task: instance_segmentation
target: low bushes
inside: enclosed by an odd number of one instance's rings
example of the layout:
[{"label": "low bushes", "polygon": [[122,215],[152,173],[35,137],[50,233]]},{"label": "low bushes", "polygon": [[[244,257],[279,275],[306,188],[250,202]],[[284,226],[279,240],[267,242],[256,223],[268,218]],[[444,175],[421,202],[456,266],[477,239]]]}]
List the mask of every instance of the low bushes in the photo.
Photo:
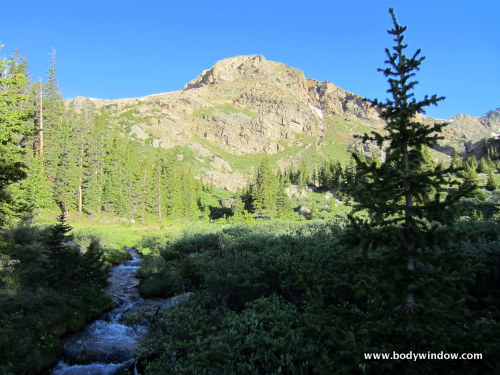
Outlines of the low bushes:
[{"label": "low bushes", "polygon": [[[363,352],[388,352],[401,347],[402,328],[391,324],[394,314],[385,312],[384,308],[395,302],[376,297],[399,298],[390,294],[398,287],[386,284],[391,281],[384,278],[384,270],[372,268],[381,254],[366,255],[357,250],[345,251],[337,240],[343,232],[339,226],[320,221],[296,223],[270,221],[251,225],[236,225],[188,232],[144,258],[142,273],[141,292],[152,295],[170,296],[188,291],[195,292],[195,302],[158,313],[142,350],[144,374],[298,374],[367,373],[371,374],[404,373],[408,367],[406,361],[366,361]],[[427,317],[441,315],[420,313],[417,323],[421,328],[415,339],[416,347],[440,350],[482,352],[484,361],[439,362],[421,361],[415,369],[419,373],[481,374],[495,372],[495,357],[499,349],[497,321],[499,304],[497,288],[500,227],[497,222],[480,222],[467,219],[458,223],[467,240],[460,244],[463,251],[471,255],[468,259],[476,264],[476,279],[467,282],[466,316],[459,315],[454,311],[445,311],[438,321],[428,321]],[[456,292],[465,287],[457,279]],[[440,305],[431,301],[426,301],[428,307]]]}]

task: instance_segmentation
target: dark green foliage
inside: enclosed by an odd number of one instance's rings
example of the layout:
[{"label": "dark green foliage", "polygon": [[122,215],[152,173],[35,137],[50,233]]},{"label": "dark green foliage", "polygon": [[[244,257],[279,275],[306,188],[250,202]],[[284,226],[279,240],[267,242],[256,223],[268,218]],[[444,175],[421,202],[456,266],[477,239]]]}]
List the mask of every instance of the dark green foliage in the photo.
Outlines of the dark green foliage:
[{"label": "dark green foliage", "polygon": [[[198,232],[186,234],[161,251],[161,262],[152,254],[144,259],[144,281],[153,276],[163,274],[162,280],[176,280],[177,284],[170,283],[165,290],[175,295],[187,290],[194,291],[198,298],[198,304],[161,313],[151,332],[150,340],[145,343],[145,358],[156,352],[161,356],[147,365],[147,373],[157,374],[172,371],[178,373],[202,373],[251,374],[264,372],[273,373],[311,373],[315,363],[319,362],[321,349],[315,345],[316,336],[311,336],[313,324],[299,307],[304,302],[309,273],[328,265],[324,260],[331,250],[337,228],[326,224],[314,226],[280,222],[272,224],[261,224],[253,226],[236,225],[220,231]],[[174,356],[168,355],[173,351],[179,354]]]},{"label": "dark green foliage", "polygon": [[240,315],[223,308],[211,310],[206,310],[200,305],[184,308],[177,308],[163,315],[154,324],[150,341],[144,345],[151,345],[150,350],[155,350],[158,341],[162,342],[164,349],[156,360],[146,363],[147,374],[175,373],[180,374],[301,374],[312,373],[317,355],[317,349],[308,336],[307,326],[304,322],[304,317],[295,306],[274,297],[258,299],[248,304]]},{"label": "dark green foliage", "polygon": [[93,119],[89,133],[89,140],[87,149],[85,151],[83,180],[82,185],[84,197],[84,211],[90,214],[97,214],[101,212],[104,204],[104,193],[103,189],[105,180],[106,149],[108,148],[109,139],[108,118],[103,114],[97,114]]},{"label": "dark green foliage", "polygon": [[98,239],[92,239],[85,252],[81,253],[80,245],[73,241],[73,237],[70,233],[73,228],[67,224],[66,211],[61,203],[61,213],[56,224],[48,228],[48,234],[45,240],[46,247],[44,260],[46,273],[45,279],[53,288],[62,287],[66,287],[80,283],[99,286],[104,284],[107,277],[105,265],[104,253]]},{"label": "dark green foliage", "polygon": [[[327,236],[337,229],[327,225],[314,227],[303,224],[297,226],[284,222],[248,226],[236,225],[221,231],[198,231],[186,234],[164,248],[159,253],[146,256],[144,260],[145,265],[139,274],[145,278],[163,275],[168,279],[173,271],[182,281],[182,286],[174,293],[203,287],[214,301],[227,303],[231,308],[240,309],[249,301],[261,295],[268,295],[279,292],[281,282],[288,282],[291,270],[292,252],[309,257],[308,253],[314,250],[318,243],[311,244],[310,239],[312,235],[326,242],[320,249],[326,249],[332,240]],[[154,261],[159,255],[163,261]],[[150,260],[154,266],[148,267]]]},{"label": "dark green foliage", "polygon": [[454,147],[452,153],[451,158],[451,162],[450,167],[457,169],[461,168],[463,163],[463,161],[461,157],[455,148]]},{"label": "dark green foliage", "polygon": [[471,301],[475,309],[490,309],[500,311],[500,289],[496,287],[500,282],[500,227],[498,219],[490,220],[479,220],[475,221],[470,219],[465,220],[458,223],[458,229],[467,233],[467,238],[461,246],[468,252],[477,256],[483,268],[476,276],[476,280],[469,290],[469,294],[476,299]]},{"label": "dark green foliage", "polygon": [[477,170],[478,170],[479,173],[488,173],[492,172],[496,170],[495,163],[491,160],[489,156],[488,156],[481,158],[479,165]]},{"label": "dark green foliage", "polygon": [[498,161],[500,158],[500,140],[496,137],[491,137],[489,138],[485,138],[484,141],[484,147],[486,151],[489,158],[494,161]]},{"label": "dark green foliage", "polygon": [[[253,222],[253,217],[246,209],[241,195],[238,191],[235,196],[234,201],[231,208],[232,212],[232,215],[229,220],[232,222]],[[281,201],[277,202],[277,206],[280,211],[283,211],[287,209],[287,201]]]},{"label": "dark green foliage", "polygon": [[81,256],[81,261],[79,265],[81,272],[81,280],[91,285],[105,285],[107,278],[107,274],[105,264],[105,255],[98,239],[92,239],[85,252]]},{"label": "dark green foliage", "polygon": [[158,254],[161,249],[165,249],[169,245],[170,245],[172,241],[171,237],[167,234],[168,235],[160,235],[153,234],[145,236],[138,242],[136,246],[143,255],[147,255],[152,252]]},{"label": "dark green foliage", "polygon": [[78,248],[69,244],[72,239],[71,233],[72,227],[67,224],[67,213],[63,204],[60,204],[61,211],[56,224],[50,227],[48,235],[45,241],[47,249],[46,254],[46,263],[47,277],[49,282],[54,285],[65,285],[72,280],[73,275],[80,260],[80,253]]},{"label": "dark green foliage", "polygon": [[[476,317],[467,309],[467,289],[477,271],[477,260],[459,248],[460,234],[452,227],[458,212],[458,200],[475,188],[472,179],[459,190],[454,186],[448,190],[446,176],[455,170],[431,163],[428,151],[441,137],[439,133],[446,124],[440,123],[429,126],[416,121],[416,116],[423,113],[426,106],[437,104],[443,98],[433,95],[417,102],[412,91],[418,82],[412,80],[422,61],[419,50],[409,57],[405,55],[404,33],[406,28],[399,25],[391,8],[394,27],[388,32],[395,37],[393,50],[386,49],[388,67],[380,70],[388,77],[390,98],[383,102],[368,100],[371,104],[381,109],[381,117],[387,122],[384,134],[373,132],[362,137],[363,142],[376,142],[380,148],[387,144],[383,163],[365,160],[353,154],[357,164],[356,183],[352,188],[352,194],[356,201],[354,211],[367,211],[369,219],[353,216],[342,241],[348,248],[362,251],[355,263],[362,273],[355,276],[348,285],[335,285],[335,280],[325,279],[323,283],[334,288],[346,288],[353,297],[336,305],[324,300],[322,294],[316,294],[313,300],[318,307],[318,313],[326,318],[333,315],[338,316],[337,325],[346,320],[353,323],[344,329],[333,349],[349,347],[337,361],[338,373],[364,370],[369,373],[439,373],[444,371],[443,364],[424,361],[413,363],[401,361],[362,363],[364,352],[438,352],[469,352],[482,342],[487,346],[482,334],[492,326],[492,321],[478,330]],[[460,370],[454,364],[447,367],[449,373]],[[472,158],[470,169],[475,171],[473,164]]]},{"label": "dark green foliage", "polygon": [[275,203],[276,205],[277,217],[283,219],[289,219],[293,217],[293,212],[291,209],[290,200],[286,192],[286,189],[288,186],[287,182],[284,176],[279,171],[276,185]]},{"label": "dark green foliage", "polygon": [[[403,311],[394,309],[401,286],[394,282],[401,279],[394,267],[380,271],[381,258],[391,254],[389,247],[365,261],[360,247],[346,251],[337,244],[343,232],[333,225],[317,222],[313,224],[270,222],[251,225],[235,225],[218,230],[192,231],[169,243],[159,253],[153,252],[144,258],[141,286],[153,295],[169,296],[191,291],[197,296],[194,303],[159,313],[142,350],[147,374],[177,373],[184,374],[254,374],[258,373],[297,374],[367,373],[372,374],[405,373],[409,361],[366,361],[363,352],[406,352],[406,337]],[[418,293],[418,301],[430,298],[435,299],[433,306],[436,310],[452,307],[444,316],[433,310],[415,316],[414,338],[418,343],[413,350],[420,352],[483,352],[483,361],[422,361],[412,364],[412,372],[424,373],[431,368],[435,373],[472,374],[493,373],[498,349],[498,328],[496,322],[499,301],[497,287],[499,226],[495,223],[475,223],[468,220],[458,223],[455,232],[470,232],[470,237],[460,245],[455,244],[466,256],[461,258],[476,265],[476,277],[467,285],[459,283],[461,268],[456,266],[456,252],[442,252],[440,264],[418,271],[429,289]],[[466,320],[472,322],[470,329],[463,326]]]},{"label": "dark green foliage", "polygon": [[62,335],[81,329],[88,320],[96,317],[112,305],[111,299],[102,292],[107,276],[104,267],[102,250],[96,241],[92,242],[85,252],[67,246],[71,227],[67,225],[63,211],[56,225],[46,228],[39,228],[26,223],[1,233],[0,248],[0,346],[0,373],[32,375],[51,367],[60,357]]},{"label": "dark green foliage", "polygon": [[473,196],[478,198],[484,200],[484,196],[478,185],[478,174],[477,172],[478,168],[478,164],[476,159],[474,156],[469,158],[464,159],[462,172],[460,172],[460,176],[463,180],[462,184],[460,188],[463,192],[468,191],[470,196]]},{"label": "dark green foliage", "polygon": [[89,319],[97,317],[105,309],[111,307],[111,300],[97,288],[83,285],[77,289],[63,291],[59,290],[57,292],[49,288],[40,288],[36,291],[23,290],[14,297],[1,293],[0,298],[0,322],[0,355],[2,359],[0,363],[0,372],[8,374],[32,375],[36,374],[53,366],[60,357],[62,335],[80,330]]},{"label": "dark green foliage", "polygon": [[45,167],[42,159],[38,157],[35,157],[31,156],[27,156],[27,177],[18,183],[20,201],[27,210],[32,212],[37,209],[52,207],[54,200],[52,194],[54,194],[48,183]]},{"label": "dark green foliage", "polygon": [[340,188],[343,184],[344,178],[344,171],[342,166],[340,162],[336,161],[326,161],[320,168],[318,174],[318,184],[321,189],[328,190],[336,190]]}]

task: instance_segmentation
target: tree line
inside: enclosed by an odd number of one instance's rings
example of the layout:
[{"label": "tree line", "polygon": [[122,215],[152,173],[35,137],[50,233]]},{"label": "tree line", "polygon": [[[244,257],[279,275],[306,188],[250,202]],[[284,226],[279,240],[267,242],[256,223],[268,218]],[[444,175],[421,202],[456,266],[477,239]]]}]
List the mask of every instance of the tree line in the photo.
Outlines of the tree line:
[{"label": "tree line", "polygon": [[[367,181],[368,175],[359,168],[354,157],[344,164],[337,160],[331,159],[313,163],[303,159],[299,162],[298,166],[283,171],[279,169],[273,170],[269,159],[266,155],[261,161],[253,177],[243,191],[236,192],[232,206],[233,221],[244,221],[249,219],[249,215],[285,218],[293,218],[292,202],[286,191],[290,185],[295,185],[300,189],[311,188],[318,192],[333,191],[339,199],[348,201],[352,198],[357,199],[359,194],[352,188]],[[422,145],[422,168],[427,171],[439,168],[446,171],[447,181],[449,188],[452,181],[457,179],[462,181],[461,190],[466,190],[473,186],[471,195],[480,199],[485,200],[485,193],[480,188],[481,182],[478,174],[487,174],[487,178],[484,184],[485,190],[494,191],[499,187],[494,175],[500,168],[500,163],[491,160],[489,156],[485,156],[478,161],[475,156],[462,157],[454,149],[449,162],[437,162],[431,157],[430,147]],[[361,162],[380,166],[385,162],[377,155],[371,159],[362,154],[356,154],[356,158]]]}]

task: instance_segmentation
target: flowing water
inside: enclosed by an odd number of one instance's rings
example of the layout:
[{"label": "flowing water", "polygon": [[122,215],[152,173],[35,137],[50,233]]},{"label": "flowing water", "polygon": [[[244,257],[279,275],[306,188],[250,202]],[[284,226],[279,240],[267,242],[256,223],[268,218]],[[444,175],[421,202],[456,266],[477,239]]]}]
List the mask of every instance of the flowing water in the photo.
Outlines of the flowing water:
[{"label": "flowing water", "polygon": [[[131,260],[125,261],[111,269],[107,287],[105,291],[111,296],[116,305],[114,309],[88,325],[84,330],[71,336],[65,340],[63,361],[59,362],[52,371],[50,375],[110,375],[115,374],[124,369],[131,367],[134,363],[133,356],[141,338],[147,331],[146,326],[129,327],[122,322],[124,313],[139,306],[147,305],[147,302],[140,297],[137,286],[139,281],[135,278],[141,260],[139,254],[133,249],[129,248],[125,250],[131,254]],[[152,301],[154,305],[158,306],[158,301]]]}]

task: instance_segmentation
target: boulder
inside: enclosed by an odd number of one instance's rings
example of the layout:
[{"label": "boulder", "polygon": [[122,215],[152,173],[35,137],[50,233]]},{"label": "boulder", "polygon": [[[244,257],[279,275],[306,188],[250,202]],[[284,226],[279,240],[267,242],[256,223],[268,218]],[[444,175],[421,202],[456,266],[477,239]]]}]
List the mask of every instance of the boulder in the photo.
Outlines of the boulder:
[{"label": "boulder", "polygon": [[194,298],[194,293],[190,292],[187,292],[180,295],[175,296],[168,299],[160,306],[159,310],[167,310],[184,303],[188,302]]}]

